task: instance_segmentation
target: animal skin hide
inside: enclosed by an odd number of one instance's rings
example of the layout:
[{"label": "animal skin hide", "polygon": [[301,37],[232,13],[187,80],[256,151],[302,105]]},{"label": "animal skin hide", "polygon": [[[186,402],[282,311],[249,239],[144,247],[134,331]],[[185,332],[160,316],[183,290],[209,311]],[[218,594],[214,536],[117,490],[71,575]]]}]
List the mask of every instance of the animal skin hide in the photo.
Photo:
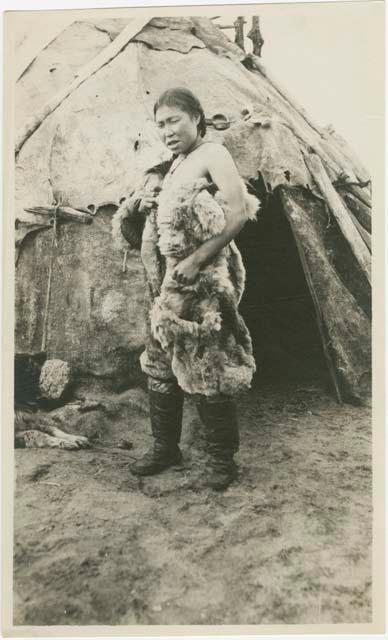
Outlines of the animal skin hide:
[{"label": "animal skin hide", "polygon": [[[141,254],[151,295],[150,324],[151,332],[171,361],[171,368],[182,389],[190,394],[215,395],[221,394],[234,395],[249,387],[255,368],[250,335],[244,321],[238,312],[238,306],[245,286],[245,271],[241,256],[233,241],[224,248],[202,269],[194,282],[189,285],[181,285],[172,278],[175,265],[207,240],[219,234],[224,229],[226,204],[218,191],[214,196],[208,191],[209,183],[205,178],[176,186],[166,181],[159,196],[158,209],[151,212],[145,222],[141,245]],[[244,186],[246,209],[249,218],[255,218],[259,203],[255,197],[249,194]],[[134,220],[138,215],[127,202],[126,211],[117,214]]]}]

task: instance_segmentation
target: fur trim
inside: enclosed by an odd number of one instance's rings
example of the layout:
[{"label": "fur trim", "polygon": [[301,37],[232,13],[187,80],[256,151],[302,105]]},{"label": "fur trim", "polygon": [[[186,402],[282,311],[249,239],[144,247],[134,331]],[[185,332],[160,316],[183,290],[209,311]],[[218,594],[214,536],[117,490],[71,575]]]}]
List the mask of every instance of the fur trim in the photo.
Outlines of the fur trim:
[{"label": "fur trim", "polygon": [[[245,184],[242,180],[241,182],[242,188],[246,215],[249,220],[256,220],[261,204],[260,200],[254,195],[249,193]],[[219,191],[217,191],[214,197],[216,201],[224,211],[228,209],[228,205],[224,199]]]},{"label": "fur trim", "polygon": [[172,354],[172,370],[182,388],[186,393],[212,396],[220,394],[231,395],[236,395],[245,390],[250,388],[253,373],[255,369],[255,363],[252,355],[244,353],[241,347],[237,346],[233,349],[206,349],[198,355],[198,348],[194,340],[176,341]]},{"label": "fur trim", "polygon": [[[143,198],[146,191],[162,185],[163,178],[171,163],[172,162],[165,162],[155,166],[150,169],[142,176],[136,180],[129,195],[125,197],[112,218],[112,235],[115,248],[127,250],[130,248],[140,250],[142,238],[142,233],[145,220],[145,215],[139,214],[137,207],[138,202]],[[122,225],[123,221],[127,221],[128,240],[123,236]]]},{"label": "fur trim", "polygon": [[164,306],[160,298],[157,298],[150,313],[151,329],[154,336],[160,343],[162,348],[166,349],[170,348],[178,337],[188,337],[195,338],[200,346],[202,339],[208,339],[211,333],[221,331],[221,316],[219,312],[210,311],[204,314],[203,318],[201,323],[181,318],[172,311]]},{"label": "fur trim", "polygon": [[246,272],[240,252],[237,247],[233,240],[229,245],[229,252],[228,263],[229,275],[236,292],[237,298],[237,306],[240,302],[244,292],[246,279]]},{"label": "fur trim", "polygon": [[141,252],[141,257],[144,267],[146,275],[146,278],[151,289],[151,293],[153,297],[160,295],[163,277],[160,252],[159,254],[157,241],[158,241],[155,218],[156,215],[154,211],[146,218],[142,239]]},{"label": "fur trim", "polygon": [[256,220],[261,208],[261,203],[259,199],[254,195],[249,193],[245,184],[244,183],[245,194],[246,214],[249,220]]},{"label": "fur trim", "polygon": [[119,207],[113,216],[111,221],[112,229],[112,236],[114,245],[116,249],[123,250],[127,250],[129,247],[128,243],[123,236],[121,232],[121,224],[124,219],[128,217],[129,211],[127,203],[124,201]]}]

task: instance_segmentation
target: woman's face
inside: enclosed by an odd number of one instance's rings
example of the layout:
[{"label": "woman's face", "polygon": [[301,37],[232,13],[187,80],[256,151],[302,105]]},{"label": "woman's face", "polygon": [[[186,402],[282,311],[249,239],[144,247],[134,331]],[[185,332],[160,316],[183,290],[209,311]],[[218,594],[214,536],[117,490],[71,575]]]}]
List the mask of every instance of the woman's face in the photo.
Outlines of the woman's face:
[{"label": "woman's face", "polygon": [[197,126],[200,120],[200,116],[193,116],[177,107],[163,105],[157,110],[155,119],[162,142],[175,154],[187,153],[196,141],[199,136]]}]

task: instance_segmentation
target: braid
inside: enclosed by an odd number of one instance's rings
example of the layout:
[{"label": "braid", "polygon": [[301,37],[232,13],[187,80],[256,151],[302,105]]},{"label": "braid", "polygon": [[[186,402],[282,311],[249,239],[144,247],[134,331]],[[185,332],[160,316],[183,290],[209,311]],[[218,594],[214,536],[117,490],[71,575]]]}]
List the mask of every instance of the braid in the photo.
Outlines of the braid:
[{"label": "braid", "polygon": [[198,112],[200,116],[200,120],[198,126],[198,131],[201,137],[204,137],[206,133],[206,121],[204,112],[202,106],[198,102],[199,108]]}]

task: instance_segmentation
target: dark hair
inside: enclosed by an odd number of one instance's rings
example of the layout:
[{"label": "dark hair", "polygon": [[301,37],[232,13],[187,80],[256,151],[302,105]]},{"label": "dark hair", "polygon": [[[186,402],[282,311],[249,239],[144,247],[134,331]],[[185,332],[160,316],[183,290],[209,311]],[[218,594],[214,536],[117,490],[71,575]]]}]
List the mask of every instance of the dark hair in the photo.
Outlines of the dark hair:
[{"label": "dark hair", "polygon": [[162,106],[175,106],[186,112],[191,116],[200,116],[200,120],[198,124],[198,131],[201,137],[204,137],[206,130],[206,124],[204,111],[197,97],[188,89],[181,87],[174,87],[176,88],[169,89],[163,92],[159,97],[154,106],[154,117],[155,117],[158,109]]}]

